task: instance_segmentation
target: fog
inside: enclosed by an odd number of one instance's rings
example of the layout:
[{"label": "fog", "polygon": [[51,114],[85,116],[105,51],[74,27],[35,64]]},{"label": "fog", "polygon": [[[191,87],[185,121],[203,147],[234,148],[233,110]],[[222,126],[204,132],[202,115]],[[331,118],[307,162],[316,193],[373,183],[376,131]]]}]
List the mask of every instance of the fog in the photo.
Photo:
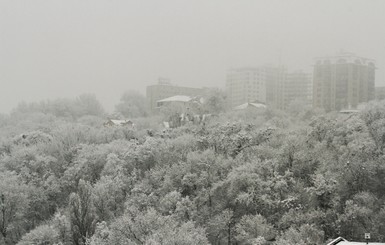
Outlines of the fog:
[{"label": "fog", "polygon": [[156,1],[96,0],[82,1],[68,0],[56,1],[0,0],[0,112],[8,112],[21,101],[31,102],[62,97],[74,97],[83,93],[94,93],[107,110],[111,111],[125,90],[135,90],[145,93],[146,86],[156,83],[158,77],[168,77],[174,84],[198,87],[224,87],[226,70],[232,67],[261,65],[267,63],[282,63],[292,70],[302,69],[311,72],[314,57],[332,55],[341,50],[352,52],[360,56],[377,60],[376,86],[385,85],[385,27],[385,0],[320,0],[316,1],[304,0],[258,0],[229,1],[225,0],[208,1],[198,0],[190,1],[174,0]]}]

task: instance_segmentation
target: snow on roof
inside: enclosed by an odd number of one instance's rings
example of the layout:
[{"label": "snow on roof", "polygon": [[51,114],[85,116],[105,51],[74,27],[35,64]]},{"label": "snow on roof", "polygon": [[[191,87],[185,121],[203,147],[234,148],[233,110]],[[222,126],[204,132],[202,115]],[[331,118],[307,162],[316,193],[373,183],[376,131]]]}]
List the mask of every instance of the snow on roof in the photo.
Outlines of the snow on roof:
[{"label": "snow on roof", "polygon": [[104,123],[106,124],[111,123],[114,125],[122,126],[123,125],[133,124],[134,123],[130,120],[125,120],[113,119],[109,119],[108,122]]},{"label": "snow on roof", "polygon": [[158,102],[188,102],[192,100],[193,98],[189,96],[181,95],[178,95],[170,97],[160,100],[156,101]]},{"label": "snow on roof", "polygon": [[[365,242],[350,242],[345,239],[341,237],[339,237],[335,239],[327,244],[328,245],[362,245],[367,243]],[[370,242],[369,244],[380,245],[385,245],[385,243]]]},{"label": "snow on roof", "polygon": [[335,239],[328,243],[327,245],[333,245],[343,242],[348,241],[342,237],[339,237]]},{"label": "snow on roof", "polygon": [[[338,242],[337,245],[363,245],[368,243],[365,242],[354,242],[344,241],[340,241],[342,242]],[[385,243],[369,242],[369,244],[374,245],[385,245]]]},{"label": "snow on roof", "polygon": [[245,109],[249,107],[260,108],[266,108],[266,105],[261,103],[249,102],[250,103],[245,103],[241,105],[234,107],[234,110],[240,110]]},{"label": "snow on roof", "polygon": [[128,123],[132,121],[128,120],[121,120],[111,119],[112,122],[116,124]]},{"label": "snow on roof", "polygon": [[344,110],[338,111],[341,113],[346,114],[359,113],[360,111],[361,110],[347,109],[349,110]]}]

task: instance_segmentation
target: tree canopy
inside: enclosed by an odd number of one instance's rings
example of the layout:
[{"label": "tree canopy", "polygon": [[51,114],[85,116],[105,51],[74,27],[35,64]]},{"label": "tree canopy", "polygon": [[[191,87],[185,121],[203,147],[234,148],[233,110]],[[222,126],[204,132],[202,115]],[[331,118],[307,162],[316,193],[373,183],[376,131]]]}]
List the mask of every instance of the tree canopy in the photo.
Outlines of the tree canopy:
[{"label": "tree canopy", "polygon": [[[104,116],[92,97],[87,95],[73,101],[88,109],[72,111],[57,101],[55,109],[42,110],[46,105],[20,105],[13,113],[0,117],[0,244],[260,244],[321,244],[340,235],[349,240],[363,241],[363,233],[370,232],[373,241],[385,241],[385,189],[384,138],[385,102],[369,103],[363,111],[354,114],[322,113],[306,108],[285,112],[271,110],[224,112],[202,124],[189,124],[173,129],[163,129],[159,126],[152,127],[158,119],[153,117],[141,118],[138,128],[102,127]],[[218,105],[214,99],[206,105],[213,108]]]}]

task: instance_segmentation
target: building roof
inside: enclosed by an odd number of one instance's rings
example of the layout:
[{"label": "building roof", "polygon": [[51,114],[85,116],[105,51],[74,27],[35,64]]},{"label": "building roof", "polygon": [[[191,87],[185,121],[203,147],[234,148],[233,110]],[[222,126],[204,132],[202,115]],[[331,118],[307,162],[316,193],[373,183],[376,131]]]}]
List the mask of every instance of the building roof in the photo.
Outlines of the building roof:
[{"label": "building roof", "polygon": [[188,102],[192,100],[193,98],[189,96],[181,95],[178,95],[170,97],[163,99],[156,101],[158,102]]},{"label": "building roof", "polygon": [[353,53],[345,52],[341,52],[337,54],[332,56],[322,57],[316,57],[315,60],[317,64],[334,63],[332,64],[341,63],[353,63],[365,65],[372,64],[375,68],[375,60],[358,56]]},{"label": "building roof", "polygon": [[130,120],[124,120],[114,119],[110,119],[104,124],[106,125],[110,124],[118,126],[128,125],[131,124],[132,126],[133,122]]},{"label": "building roof", "polygon": [[234,110],[242,110],[248,108],[266,108],[266,105],[261,103],[253,102],[247,102],[249,103],[245,103],[241,105],[234,107]]},{"label": "building roof", "polygon": [[341,237],[339,237],[335,239],[327,244],[328,245],[333,245],[340,244],[342,242],[348,241],[347,240]]},{"label": "building roof", "polygon": [[352,109],[348,109],[346,110],[342,110],[338,112],[344,114],[349,114],[358,113],[361,111],[359,110]]},{"label": "building roof", "polygon": [[[341,237],[339,237],[335,239],[327,244],[328,245],[363,245],[367,243],[365,242],[350,242],[345,239]],[[369,244],[378,245],[385,245],[385,243],[371,242],[369,242]]]},{"label": "building roof", "polygon": [[[339,242],[338,245],[363,245],[368,243],[365,242],[357,242],[341,241],[343,242]],[[369,242],[369,245],[385,245],[385,243],[371,242]]]},{"label": "building roof", "polygon": [[111,120],[113,123],[118,125],[127,123],[131,123],[131,121],[129,120],[117,120],[111,119]]}]

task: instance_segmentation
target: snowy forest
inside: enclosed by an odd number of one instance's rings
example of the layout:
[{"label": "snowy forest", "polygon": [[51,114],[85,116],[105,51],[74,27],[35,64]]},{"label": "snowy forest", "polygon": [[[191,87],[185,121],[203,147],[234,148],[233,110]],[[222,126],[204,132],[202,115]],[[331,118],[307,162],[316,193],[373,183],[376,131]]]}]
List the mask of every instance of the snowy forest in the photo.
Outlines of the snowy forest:
[{"label": "snowy forest", "polygon": [[136,127],[115,126],[111,127],[102,125],[109,117],[94,95],[82,95],[74,99],[60,99],[38,103],[22,103],[9,113],[0,115],[0,244],[73,244],[77,245],[128,244],[164,245],[223,244],[266,244],[289,245],[322,244],[339,236],[351,240],[362,241],[364,232],[371,232],[372,241],[383,241],[385,237],[385,101],[369,102],[360,112],[348,114],[321,112],[296,103],[285,112],[271,109],[234,111],[225,111],[220,96],[212,96],[204,106],[205,112],[214,114],[207,122],[198,124],[187,123],[180,127],[168,129],[161,124],[172,112],[166,111],[151,117],[145,110],[142,96],[127,92],[116,107],[116,117],[132,119]]}]

